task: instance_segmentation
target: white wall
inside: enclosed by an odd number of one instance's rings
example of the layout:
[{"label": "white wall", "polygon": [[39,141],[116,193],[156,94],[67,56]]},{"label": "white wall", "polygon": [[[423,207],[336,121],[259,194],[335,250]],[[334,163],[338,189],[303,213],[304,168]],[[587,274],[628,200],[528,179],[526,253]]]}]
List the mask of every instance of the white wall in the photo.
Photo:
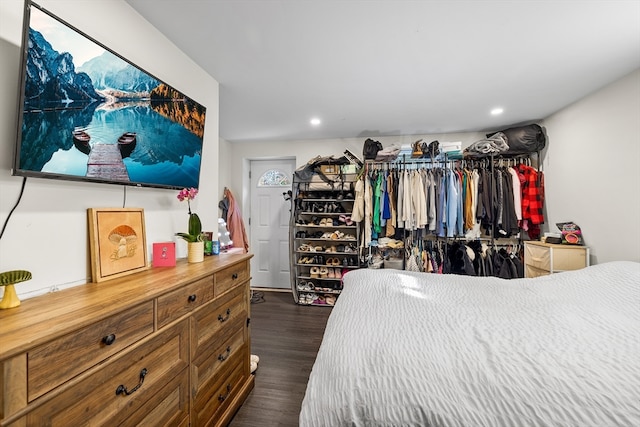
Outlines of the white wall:
[{"label": "white wall", "polygon": [[218,172],[219,186],[218,188],[219,200],[222,199],[225,187],[231,187],[231,179],[232,175],[231,170],[231,164],[230,160],[232,155],[232,145],[227,141],[222,138],[219,138],[219,167]]},{"label": "white wall", "polygon": [[[122,207],[124,195],[123,186],[28,178],[21,202],[11,217],[0,243],[0,271],[23,269],[32,271],[33,279],[15,286],[19,296],[24,298],[47,292],[53,287],[63,288],[83,284],[90,279],[87,220],[86,209],[90,207]],[[218,83],[179,50],[123,0],[94,0],[90,2],[79,2],[75,0],[38,0],[40,5],[152,74],[193,98],[207,107],[200,192],[191,209],[200,215],[205,229],[217,229],[218,179]],[[0,222],[4,222],[19,196],[22,177],[12,177],[10,172],[16,136],[20,52],[23,9],[23,0],[1,0],[0,5],[0,83],[3,95],[0,99]],[[139,207],[145,210],[148,254],[151,261],[151,243],[161,241],[177,241],[179,256],[186,257],[186,243],[174,237],[174,233],[187,229],[187,206],[176,199],[177,191],[126,187],[126,207]]]},{"label": "white wall", "polygon": [[587,245],[591,247],[592,263],[600,263],[613,260],[625,260],[640,261],[640,69],[584,98],[547,118],[544,122],[550,141],[543,163],[546,181],[546,193],[547,225],[556,232],[555,223],[573,221],[581,227]]}]

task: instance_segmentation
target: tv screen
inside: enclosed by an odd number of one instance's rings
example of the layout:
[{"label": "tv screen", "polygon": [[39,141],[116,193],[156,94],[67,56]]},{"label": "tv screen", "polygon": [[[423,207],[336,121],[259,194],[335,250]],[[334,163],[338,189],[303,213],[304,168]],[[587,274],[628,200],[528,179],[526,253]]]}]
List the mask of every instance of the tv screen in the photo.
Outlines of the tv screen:
[{"label": "tv screen", "polygon": [[198,187],[200,171],[206,108],[174,88],[141,69],[33,2],[26,0],[25,5],[17,143],[13,169],[13,175],[178,189],[188,187]]}]

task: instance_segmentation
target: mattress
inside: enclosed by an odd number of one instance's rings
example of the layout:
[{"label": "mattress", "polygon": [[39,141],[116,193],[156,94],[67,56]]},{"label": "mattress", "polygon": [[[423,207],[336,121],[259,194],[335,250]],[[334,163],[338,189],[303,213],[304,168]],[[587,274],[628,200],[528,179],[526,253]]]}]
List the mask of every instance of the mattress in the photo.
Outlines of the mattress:
[{"label": "mattress", "polygon": [[390,270],[355,270],[344,276],[344,289],[328,320],[324,336],[309,379],[299,418],[300,426],[492,426],[640,426],[640,264],[632,262],[610,262],[583,269],[530,279],[505,280],[500,278],[429,274]]}]

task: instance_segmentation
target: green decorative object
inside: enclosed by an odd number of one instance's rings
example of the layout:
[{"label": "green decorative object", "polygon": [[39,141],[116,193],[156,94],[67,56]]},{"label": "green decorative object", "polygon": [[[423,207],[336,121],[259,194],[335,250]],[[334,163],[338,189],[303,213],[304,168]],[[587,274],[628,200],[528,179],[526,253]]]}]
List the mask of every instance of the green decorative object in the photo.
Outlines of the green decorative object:
[{"label": "green decorative object", "polygon": [[32,278],[31,272],[23,270],[13,270],[1,273],[0,274],[0,285],[5,287],[3,298],[0,302],[0,309],[7,309],[17,307],[21,303],[16,293],[14,284],[29,280]]},{"label": "green decorative object", "polygon": [[194,188],[185,188],[180,191],[177,197],[180,201],[186,200],[188,203],[188,212],[189,216],[188,227],[188,233],[179,232],[175,235],[183,238],[187,243],[201,242],[203,241],[202,234],[202,225],[199,216],[191,211],[190,206],[190,200],[194,199],[198,193],[198,189]]}]

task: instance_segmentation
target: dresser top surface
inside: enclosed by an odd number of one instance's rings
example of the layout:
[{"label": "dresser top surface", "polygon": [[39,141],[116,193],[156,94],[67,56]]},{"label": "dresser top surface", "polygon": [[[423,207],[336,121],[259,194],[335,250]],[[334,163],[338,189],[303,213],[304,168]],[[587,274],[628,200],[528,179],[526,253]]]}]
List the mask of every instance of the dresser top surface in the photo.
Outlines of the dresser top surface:
[{"label": "dresser top surface", "polygon": [[555,244],[538,241],[525,241],[524,243],[527,245],[532,245],[550,248],[573,249],[587,249],[587,246],[582,245],[566,244]]}]

